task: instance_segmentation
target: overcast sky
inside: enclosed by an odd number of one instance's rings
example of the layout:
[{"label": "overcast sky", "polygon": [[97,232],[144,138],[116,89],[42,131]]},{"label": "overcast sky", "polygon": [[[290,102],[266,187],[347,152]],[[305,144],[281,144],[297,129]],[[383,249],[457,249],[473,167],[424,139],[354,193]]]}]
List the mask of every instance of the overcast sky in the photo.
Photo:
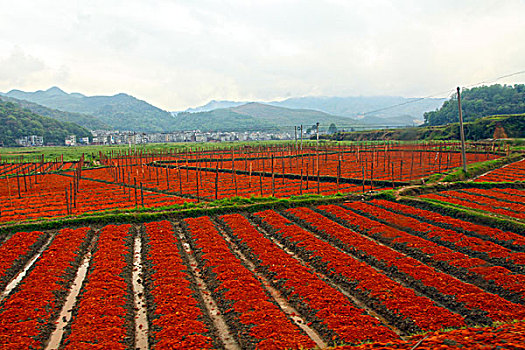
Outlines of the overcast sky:
[{"label": "overcast sky", "polygon": [[[180,110],[203,104],[212,99],[249,100],[274,100],[307,95],[344,96],[369,95],[391,95],[419,97],[446,92],[456,87],[491,80],[503,75],[525,70],[525,0],[435,0],[357,1],[345,0],[303,1],[285,0],[230,0],[222,1],[200,0],[44,0],[0,0],[0,91],[6,92],[12,89],[31,91],[57,86],[68,92],[79,92],[89,95],[110,95],[125,92],[167,110]],[[524,83],[525,73],[501,80],[497,83]]]}]

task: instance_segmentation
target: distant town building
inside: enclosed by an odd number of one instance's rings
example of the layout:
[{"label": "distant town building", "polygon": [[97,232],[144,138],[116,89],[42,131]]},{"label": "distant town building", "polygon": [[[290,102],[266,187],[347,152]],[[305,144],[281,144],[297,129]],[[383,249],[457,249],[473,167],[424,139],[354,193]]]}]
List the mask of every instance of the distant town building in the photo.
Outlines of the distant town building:
[{"label": "distant town building", "polygon": [[220,142],[243,141],[276,140],[288,140],[292,139],[292,134],[287,132],[263,132],[259,131],[251,132],[204,132],[199,130],[183,131],[178,131],[167,133],[152,133],[150,134],[126,131],[118,131],[97,130],[91,131],[93,136],[91,144],[98,145],[140,144],[153,143],[186,142]]},{"label": "distant town building", "polygon": [[22,146],[26,147],[39,146],[43,146],[44,142],[43,140],[43,136],[31,135],[29,136],[25,136],[20,138],[16,140],[16,143]]},{"label": "distant town building", "polygon": [[65,140],[65,145],[68,146],[77,146],[76,135],[69,135]]}]

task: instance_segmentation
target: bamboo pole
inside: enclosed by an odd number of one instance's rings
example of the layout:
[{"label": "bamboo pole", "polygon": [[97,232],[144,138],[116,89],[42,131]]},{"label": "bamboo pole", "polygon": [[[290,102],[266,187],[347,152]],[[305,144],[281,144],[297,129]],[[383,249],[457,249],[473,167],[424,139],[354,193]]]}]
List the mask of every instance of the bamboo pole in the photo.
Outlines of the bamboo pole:
[{"label": "bamboo pole", "polygon": [[215,200],[219,199],[218,198],[218,174],[219,176],[218,169],[218,161],[216,165],[215,182]]},{"label": "bamboo pole", "polygon": [[144,197],[143,188],[143,184],[144,183],[140,182],[140,186],[141,198],[141,205],[143,209],[144,207]]}]

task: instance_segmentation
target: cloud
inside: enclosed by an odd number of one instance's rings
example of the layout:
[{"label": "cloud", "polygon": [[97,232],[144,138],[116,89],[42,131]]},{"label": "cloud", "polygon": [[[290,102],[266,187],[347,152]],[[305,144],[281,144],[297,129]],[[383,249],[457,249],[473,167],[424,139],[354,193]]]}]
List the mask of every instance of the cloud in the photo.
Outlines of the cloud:
[{"label": "cloud", "polygon": [[8,85],[17,86],[24,85],[38,74],[46,70],[46,65],[39,59],[24,53],[22,49],[16,46],[7,57],[0,57],[0,81],[2,81],[4,85]]},{"label": "cloud", "polygon": [[[390,95],[423,96],[525,69],[522,58],[525,54],[525,27],[522,23],[525,3],[519,0],[498,1],[494,0],[443,0],[438,2],[410,0],[389,1],[385,0],[356,1],[334,0],[268,0],[264,1],[238,0],[155,0],[147,2],[136,0],[81,0],[77,1],[55,0],[27,2],[2,0],[10,12],[0,12],[0,46],[5,47],[22,47],[29,55],[18,49],[17,58],[0,57],[4,64],[0,67],[1,87],[37,89],[62,84],[64,89],[89,94],[113,94],[127,92],[169,110],[184,109],[211,99],[270,100],[289,96],[318,95]],[[525,76],[519,76],[503,82],[524,82]]]}]

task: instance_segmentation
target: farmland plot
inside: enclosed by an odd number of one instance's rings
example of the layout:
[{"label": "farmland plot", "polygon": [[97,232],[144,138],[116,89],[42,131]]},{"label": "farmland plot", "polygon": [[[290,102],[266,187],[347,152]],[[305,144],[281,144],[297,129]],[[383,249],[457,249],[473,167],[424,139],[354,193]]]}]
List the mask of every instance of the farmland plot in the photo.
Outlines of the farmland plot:
[{"label": "farmland plot", "polygon": [[[1,341],[3,347],[48,347],[51,334],[59,334],[58,348],[110,347],[114,349],[135,349],[139,341],[138,337],[145,334],[147,349],[179,348],[274,349],[323,347],[341,343],[358,344],[364,341],[399,344],[410,334],[447,328],[491,325],[495,322],[525,320],[523,241],[521,233],[463,221],[434,212],[382,200],[313,207],[196,217],[173,221],[158,221],[136,225],[108,225],[101,228],[65,229],[50,233],[33,232],[20,242],[21,233],[10,235],[0,246],[0,251],[21,242],[22,246],[2,267],[11,279],[37,256],[25,275],[0,303]],[[71,320],[57,330],[54,325],[66,301],[80,262],[86,256],[89,266],[74,303]],[[144,305],[134,303],[139,292],[132,280],[138,238],[140,245],[141,283]],[[147,327],[136,321],[140,312],[146,312]],[[43,253],[37,250],[45,243]]]}]

